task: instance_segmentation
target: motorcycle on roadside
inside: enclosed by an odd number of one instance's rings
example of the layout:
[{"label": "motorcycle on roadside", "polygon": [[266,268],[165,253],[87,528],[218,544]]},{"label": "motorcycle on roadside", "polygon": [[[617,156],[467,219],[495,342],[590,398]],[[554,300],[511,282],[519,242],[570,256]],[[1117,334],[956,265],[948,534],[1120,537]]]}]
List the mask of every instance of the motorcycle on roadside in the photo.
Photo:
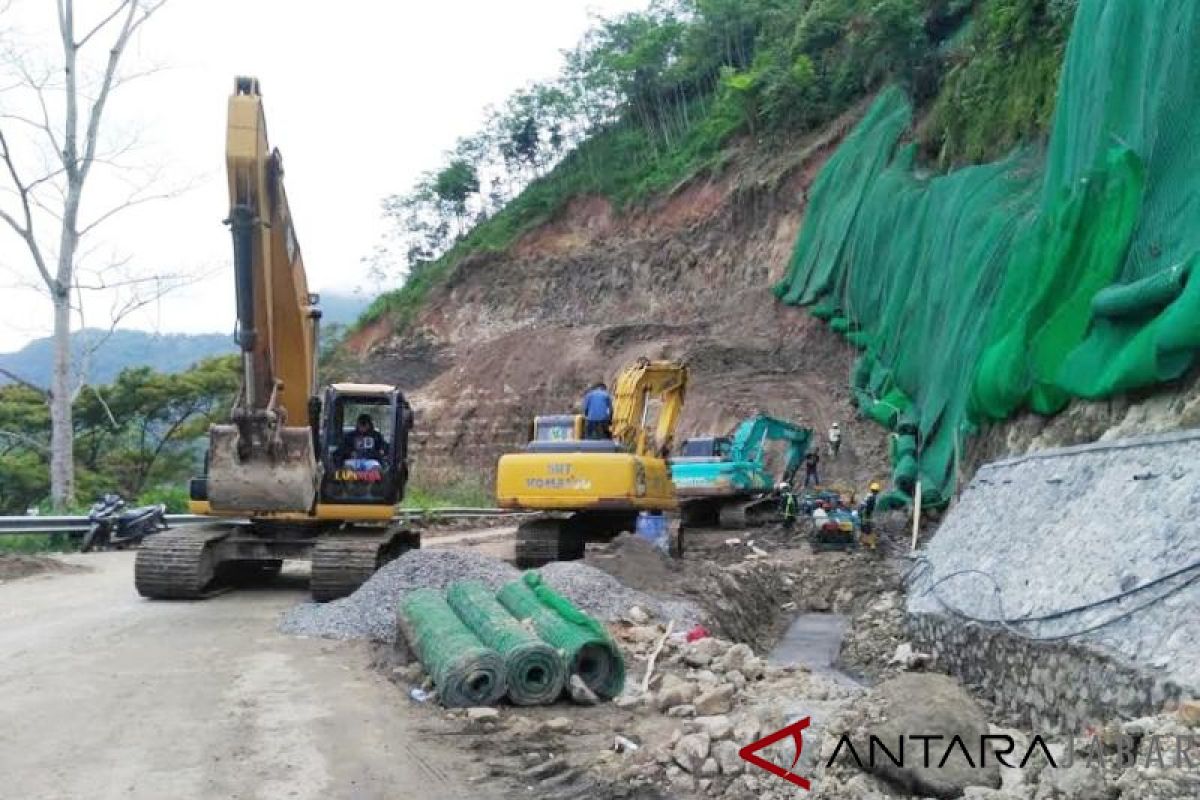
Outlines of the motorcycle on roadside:
[{"label": "motorcycle on roadside", "polygon": [[167,529],[165,518],[166,507],[163,503],[127,509],[125,500],[119,495],[110,493],[103,496],[92,505],[88,513],[89,527],[81,541],[80,551],[85,553],[97,550],[122,549],[137,544],[145,537]]}]

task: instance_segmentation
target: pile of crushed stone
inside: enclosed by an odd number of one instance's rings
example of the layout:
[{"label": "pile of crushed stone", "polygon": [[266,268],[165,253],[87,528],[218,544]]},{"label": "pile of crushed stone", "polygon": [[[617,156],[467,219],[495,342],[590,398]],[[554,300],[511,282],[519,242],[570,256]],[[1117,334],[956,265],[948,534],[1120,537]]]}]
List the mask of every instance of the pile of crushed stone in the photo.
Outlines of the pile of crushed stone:
[{"label": "pile of crushed stone", "polygon": [[695,603],[687,600],[661,598],[630,588],[609,573],[579,561],[567,561],[548,564],[539,570],[546,582],[584,611],[602,620],[611,621],[619,619],[634,606],[638,606],[652,617],[662,621],[674,620],[676,630],[685,630],[700,622],[705,615]]},{"label": "pile of crushed stone", "polygon": [[[298,636],[340,639],[366,639],[390,643],[396,639],[396,610],[402,597],[418,588],[444,589],[451,583],[464,580],[480,581],[494,590],[520,576],[520,571],[505,561],[469,551],[431,549],[410,551],[381,569],[352,595],[329,603],[304,603],[285,611],[279,625],[281,632]],[[548,565],[540,570],[547,583],[588,613],[606,621],[615,620],[635,605],[661,620],[675,620],[677,628],[698,622],[703,616],[701,609],[691,602],[663,600],[625,586],[607,573],[579,562],[562,562]]]}]

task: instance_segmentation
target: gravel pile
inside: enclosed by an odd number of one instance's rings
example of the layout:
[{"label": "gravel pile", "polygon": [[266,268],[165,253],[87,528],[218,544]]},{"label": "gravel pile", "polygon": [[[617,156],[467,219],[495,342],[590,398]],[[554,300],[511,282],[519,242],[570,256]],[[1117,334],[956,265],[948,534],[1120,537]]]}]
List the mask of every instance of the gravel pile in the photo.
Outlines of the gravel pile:
[{"label": "gravel pile", "polygon": [[494,589],[520,576],[517,569],[503,561],[468,551],[422,549],[410,551],[381,569],[353,594],[345,598],[325,604],[307,603],[299,605],[285,612],[280,623],[280,631],[292,635],[341,639],[368,639],[387,642],[395,641],[396,611],[400,600],[406,593],[418,588],[443,589],[452,582],[462,580],[477,580]]},{"label": "gravel pile", "polygon": [[[520,576],[520,571],[504,561],[468,551],[430,549],[410,551],[380,570],[351,596],[325,604],[305,603],[285,611],[280,623],[280,631],[292,635],[338,639],[367,639],[385,642],[394,642],[396,610],[402,597],[416,588],[445,589],[452,581],[477,580],[494,589]],[[580,562],[559,562],[545,566],[541,571],[546,581],[586,612],[606,621],[616,620],[633,606],[639,606],[649,614],[662,620],[675,619],[677,629],[695,624],[704,616],[699,607],[687,601],[665,601],[625,586],[609,574]]]},{"label": "gravel pile", "polygon": [[686,630],[699,622],[704,615],[701,609],[691,601],[663,600],[649,594],[627,587],[610,574],[579,561],[552,562],[539,570],[547,583],[589,614],[606,621],[617,620],[633,606],[639,606],[653,617],[663,621],[674,620],[676,630]]}]

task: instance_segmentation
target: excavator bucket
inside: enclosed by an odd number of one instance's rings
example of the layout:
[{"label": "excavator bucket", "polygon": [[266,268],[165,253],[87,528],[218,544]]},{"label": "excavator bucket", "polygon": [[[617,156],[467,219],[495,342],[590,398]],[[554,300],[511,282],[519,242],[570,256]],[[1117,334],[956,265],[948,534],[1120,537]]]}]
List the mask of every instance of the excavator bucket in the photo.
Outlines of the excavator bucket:
[{"label": "excavator bucket", "polygon": [[227,512],[259,513],[308,512],[314,504],[320,476],[314,453],[311,429],[285,427],[280,429],[277,447],[251,446],[244,458],[239,453],[240,430],[234,425],[215,425],[210,428],[210,450],[207,486],[209,503],[214,511]]}]

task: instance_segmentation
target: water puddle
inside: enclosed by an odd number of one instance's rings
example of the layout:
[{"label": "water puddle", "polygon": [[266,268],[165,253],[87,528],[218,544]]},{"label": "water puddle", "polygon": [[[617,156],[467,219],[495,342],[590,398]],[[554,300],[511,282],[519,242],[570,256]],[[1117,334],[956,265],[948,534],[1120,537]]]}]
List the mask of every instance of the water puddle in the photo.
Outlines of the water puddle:
[{"label": "water puddle", "polygon": [[825,613],[809,613],[796,616],[786,632],[767,656],[768,663],[780,666],[789,665],[801,665],[808,668],[810,672],[824,676],[842,685],[858,687],[864,686],[861,682],[836,667],[835,661],[849,623],[848,618],[842,615]]}]

